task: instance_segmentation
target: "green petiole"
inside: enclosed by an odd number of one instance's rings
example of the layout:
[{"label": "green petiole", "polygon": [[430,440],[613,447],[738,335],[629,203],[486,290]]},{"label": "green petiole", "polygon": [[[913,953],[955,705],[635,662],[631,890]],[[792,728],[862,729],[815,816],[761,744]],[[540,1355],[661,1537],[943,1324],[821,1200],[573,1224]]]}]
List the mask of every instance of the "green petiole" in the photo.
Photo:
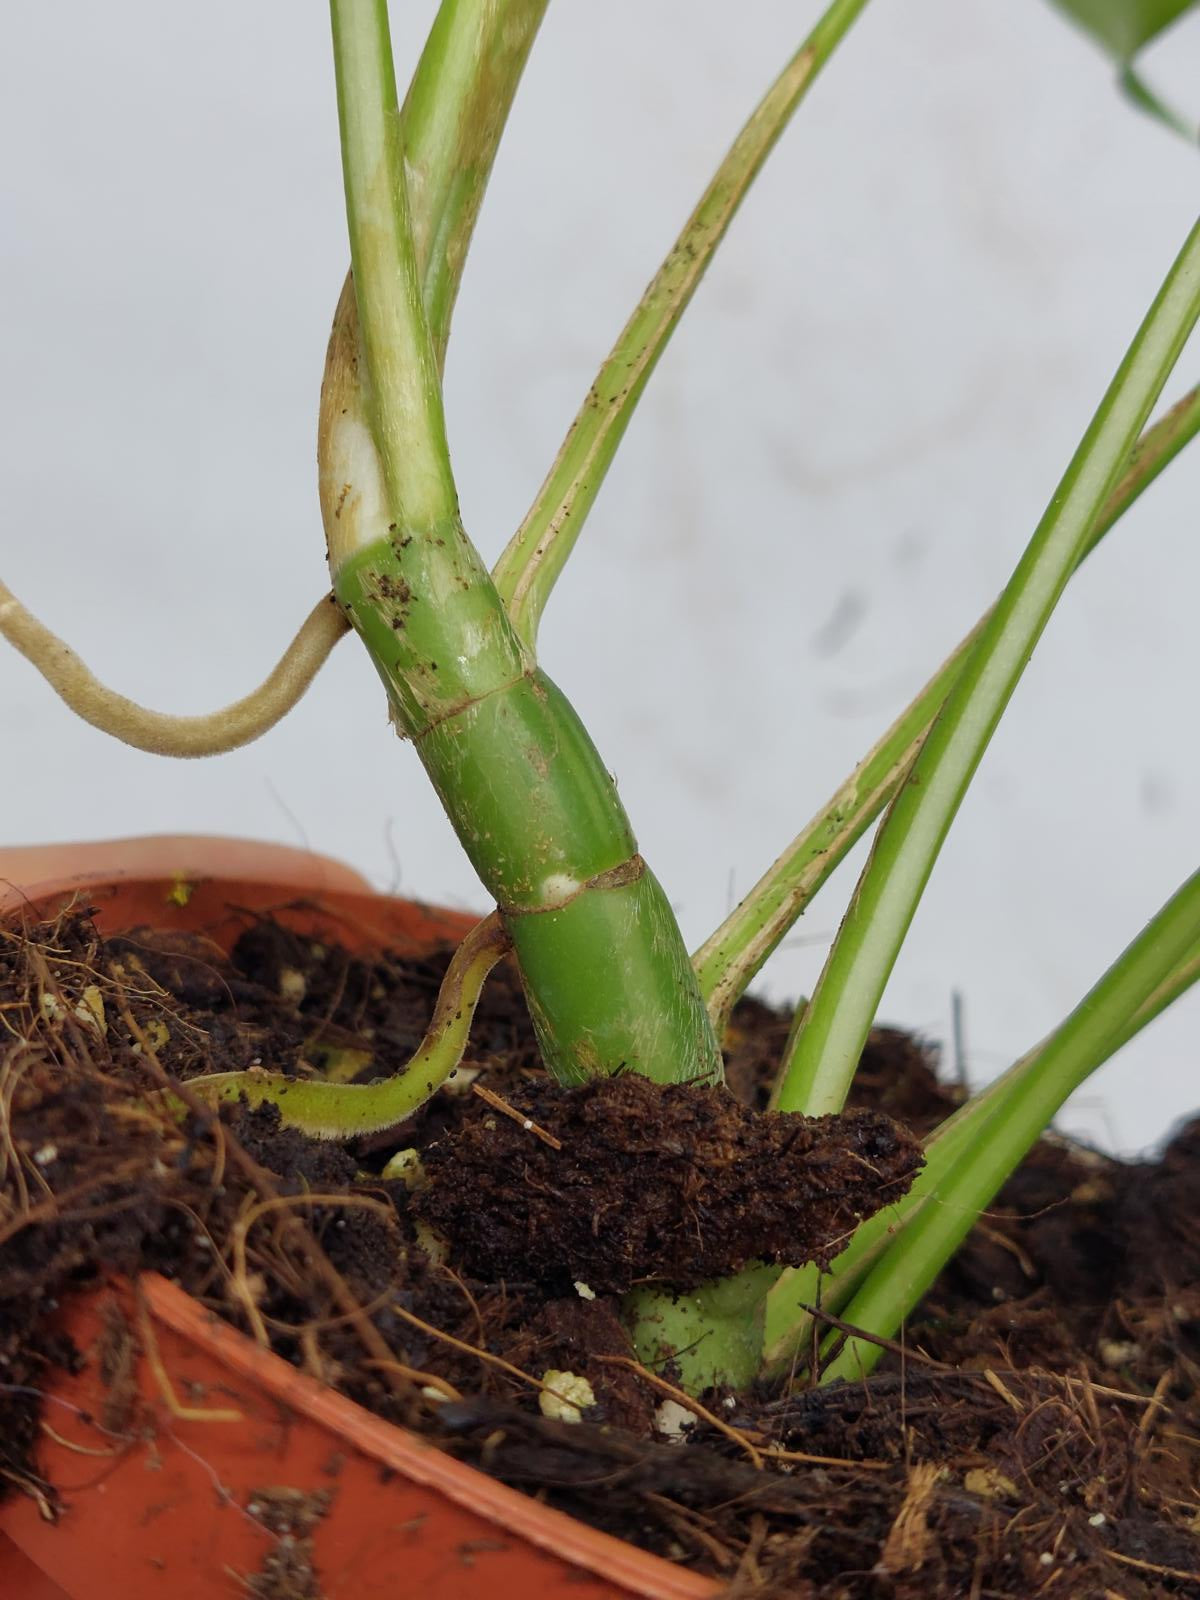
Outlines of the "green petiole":
[{"label": "green petiole", "polygon": [[443,366],[453,310],[470,243],[507,116],[549,0],[442,0],[402,109],[405,179],[409,196],[414,250],[422,282],[422,296],[437,366]]},{"label": "green petiole", "polygon": [[1192,230],[1134,340],[1011,579],[982,630],[879,829],[875,843],[821,977],[790,1041],[777,1096],[780,1108],[816,1115],[841,1108],[885,985],[938,854],[985,749],[1150,412],[1200,314],[1200,222]]},{"label": "green petiole", "polygon": [[[692,958],[715,1030],[723,1038],[733,1006],[823,884],[897,792],[933,720],[944,703],[990,614],[990,610],[973,628],[815,818],[807,825]],[[1083,548],[1081,563],[1189,441],[1200,435],[1200,389],[1197,385],[1143,434]]]},{"label": "green petiole", "polygon": [[493,577],[517,629],[532,646],[546,601],[565,567],[646,384],[746,194],[804,96],[868,0],[834,0],[769,89],[744,126],[622,332],[587,395],[534,502],[494,568]]},{"label": "green petiole", "polygon": [[[877,1337],[890,1338],[913,1309],[985,1209],[1072,1092],[1138,1028],[1143,1010],[1155,1014],[1200,971],[1200,875],[1198,871],[1184,884],[1058,1028],[990,1097],[987,1114],[967,1139],[951,1135],[941,1173],[905,1227],[844,1308],[843,1320]],[[824,1370],[823,1381],[856,1377],[873,1369],[882,1351],[868,1340],[851,1338]]]},{"label": "green petiole", "polygon": [[[824,1273],[814,1266],[785,1270],[767,1298],[765,1374],[784,1377],[794,1366],[803,1366],[813,1338],[814,1306],[841,1316],[856,1290],[928,1199],[936,1200],[939,1188],[960,1158],[991,1137],[994,1128],[1003,1127],[1007,1110],[1028,1080],[1041,1071],[1046,1042],[1029,1052],[937,1128],[925,1145],[926,1164],[903,1199],[860,1224],[847,1248]],[[1125,1026],[1096,1041],[1096,1053],[1086,1075],[1098,1069],[1200,978],[1200,948],[1191,951],[1141,1004]]]}]

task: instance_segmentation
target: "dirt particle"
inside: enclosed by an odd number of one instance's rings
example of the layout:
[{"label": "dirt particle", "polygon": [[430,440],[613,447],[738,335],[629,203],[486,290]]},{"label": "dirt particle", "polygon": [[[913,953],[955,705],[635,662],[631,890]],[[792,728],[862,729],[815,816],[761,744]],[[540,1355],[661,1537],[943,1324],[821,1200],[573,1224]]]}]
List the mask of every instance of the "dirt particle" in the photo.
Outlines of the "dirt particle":
[{"label": "dirt particle", "polygon": [[276,1540],[265,1556],[258,1572],[244,1577],[245,1589],[259,1600],[324,1600],[314,1561],[312,1535],[317,1525],[328,1512],[333,1498],[333,1490],[304,1491],[285,1487],[268,1487],[252,1491],[246,1510]]}]

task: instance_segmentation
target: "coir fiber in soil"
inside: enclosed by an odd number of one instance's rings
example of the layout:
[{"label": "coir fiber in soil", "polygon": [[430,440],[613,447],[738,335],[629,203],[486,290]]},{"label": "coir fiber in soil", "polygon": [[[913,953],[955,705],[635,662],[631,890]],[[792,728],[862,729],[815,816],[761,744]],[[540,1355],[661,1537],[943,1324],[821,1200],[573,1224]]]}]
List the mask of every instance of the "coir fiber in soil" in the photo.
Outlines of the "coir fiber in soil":
[{"label": "coir fiber in soil", "polygon": [[[719,1428],[701,1419],[680,1442],[654,1432],[663,1394],[633,1363],[615,1296],[647,1278],[682,1286],[751,1260],[824,1258],[849,1224],[902,1191],[917,1162],[916,1142],[957,1103],[916,1041],[887,1030],[872,1035],[847,1120],[760,1118],[788,1020],[748,1001],[734,1018],[725,1092],[656,1089],[631,1077],[565,1095],[544,1079],[515,977],[502,967],[488,984],[459,1077],[401,1131],[348,1150],[283,1131],[273,1111],[209,1113],[185,1088],[194,1075],[249,1066],[371,1077],[402,1065],[422,1037],[448,957],[367,962],[251,918],[230,960],[200,939],[142,935],[102,941],[85,914],[0,939],[0,1489],[55,1498],[38,1471],[39,1391],[73,1353],[55,1330],[55,1307],[103,1270],[156,1269],[305,1370],[498,1477],[650,1550],[727,1580],[731,1594],[818,1599],[1052,1596],[1054,1600],[1200,1595],[1200,1121],[1180,1130],[1157,1163],[1123,1164],[1056,1140],[1043,1140],[974,1232],[869,1382],[705,1397]],[[550,1368],[586,1375],[598,1405],[575,1425],[540,1414],[540,1376]],[[376,1175],[398,1147],[420,1148],[431,1185],[416,1195]],[[243,1262],[230,1247],[236,1220],[257,1204]],[[430,1259],[431,1227],[450,1247],[444,1260]]]}]

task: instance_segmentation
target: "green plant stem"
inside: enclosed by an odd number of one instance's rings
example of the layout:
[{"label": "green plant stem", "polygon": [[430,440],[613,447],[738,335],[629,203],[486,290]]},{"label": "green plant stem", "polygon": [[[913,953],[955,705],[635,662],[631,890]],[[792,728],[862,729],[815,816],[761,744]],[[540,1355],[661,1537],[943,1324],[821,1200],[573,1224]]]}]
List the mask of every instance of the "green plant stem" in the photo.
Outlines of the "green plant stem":
[{"label": "green plant stem", "polygon": [[687,1393],[698,1396],[713,1386],[747,1389],[759,1375],[764,1335],[766,1295],[778,1273],[772,1265],[749,1268],[731,1278],[676,1295],[661,1289],[640,1289],[625,1297],[624,1313],[638,1360],[654,1370],[669,1362],[678,1375],[678,1383]]},{"label": "green plant stem", "polygon": [[[891,1338],[1069,1095],[1112,1053],[1112,1039],[1128,1038],[1133,1017],[1171,985],[1173,971],[1195,958],[1200,942],[1200,875],[1199,871],[1186,882],[1037,1052],[1035,1064],[1010,1082],[981,1129],[961,1143],[957,1158],[846,1307],[843,1320],[876,1337]],[[825,1370],[822,1381],[857,1377],[873,1369],[880,1347],[853,1337]]]},{"label": "green plant stem", "polygon": [[874,846],[818,984],[789,1045],[778,1100],[779,1108],[817,1115],[841,1108],[885,985],[939,851],[981,757],[1157,397],[1200,314],[1200,222],[1193,229],[1130,348],[1011,579],[975,644],[879,829]]},{"label": "green plant stem", "polygon": [[365,644],[387,690],[395,723],[412,740],[469,857],[500,910],[512,940],[547,1065],[565,1082],[624,1068],[664,1081],[721,1080],[721,1059],[677,925],[662,890],[642,860],[610,774],[570,706],[520,640],[460,520],[446,446],[437,368],[419,287],[385,7],[380,0],[333,0],[335,54],[354,277],[339,306],[327,360],[319,434],[320,489],[335,593]]},{"label": "green plant stem", "polygon": [[[849,1245],[824,1273],[815,1266],[784,1270],[768,1296],[766,1311],[764,1375],[777,1378],[803,1366],[812,1345],[815,1306],[839,1316],[881,1256],[927,1201],[934,1198],[950,1170],[964,1153],[989,1135],[993,1123],[1002,1127],[1007,1109],[1028,1079],[1040,1070],[1045,1043],[1028,1053],[939,1126],[925,1143],[926,1164],[902,1200],[860,1223]],[[1126,1026],[1097,1041],[1097,1054],[1088,1072],[1098,1069],[1200,978],[1200,948],[1186,956],[1140,1006]]]},{"label": "green plant stem", "polygon": [[404,159],[415,251],[435,358],[440,369],[444,359],[452,314],[470,241],[512,101],[549,0],[443,0],[429,35],[401,113],[404,137]]},{"label": "green plant stem", "polygon": [[[452,314],[472,235],[511,104],[549,0],[443,0],[423,51],[400,116],[404,171],[414,255],[434,360],[440,375],[444,364]],[[349,275],[341,297],[351,319],[357,316]]]},{"label": "green plant stem", "polygon": [[[820,888],[897,791],[922,742],[991,614],[989,609],[819,813],[791,843],[709,939],[692,956],[717,1037],[723,1037],[732,1008]],[[1142,436],[1086,543],[1079,562],[1091,553],[1131,505],[1200,430],[1200,389],[1197,385]]]},{"label": "green plant stem", "polygon": [[493,577],[520,634],[533,644],[544,606],[568,559],[647,382],[741,202],[808,89],[868,1],[834,0],[745,124],[599,372],[531,508],[494,568]]},{"label": "green plant stem", "polygon": [[511,948],[501,918],[493,912],[464,937],[448,966],[429,1027],[412,1059],[392,1077],[364,1085],[289,1077],[281,1073],[254,1070],[213,1074],[191,1080],[189,1088],[216,1101],[246,1101],[252,1108],[268,1102],[277,1106],[284,1123],[318,1139],[343,1139],[389,1130],[410,1118],[457,1069],[466,1046],[475,1009],[486,978],[499,959]]},{"label": "green plant stem", "polygon": [[386,0],[332,0],[331,7],[341,143],[355,295],[367,373],[367,409],[390,504],[406,527],[429,529],[456,521],[457,501],[446,441],[439,377],[423,306],[411,227]]}]

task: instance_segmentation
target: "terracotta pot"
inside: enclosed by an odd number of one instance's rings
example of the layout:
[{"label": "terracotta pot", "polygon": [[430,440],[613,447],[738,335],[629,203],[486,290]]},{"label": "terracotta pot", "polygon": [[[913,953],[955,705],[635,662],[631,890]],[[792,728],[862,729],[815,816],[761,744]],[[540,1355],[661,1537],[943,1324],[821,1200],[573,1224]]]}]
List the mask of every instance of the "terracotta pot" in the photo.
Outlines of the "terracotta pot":
[{"label": "terracotta pot", "polygon": [[[477,1595],[597,1600],[631,1595],[689,1600],[716,1594],[716,1585],[583,1526],[454,1460],[416,1436],[383,1422],[256,1345],[161,1278],[146,1274],[137,1285],[114,1283],[80,1297],[65,1310],[66,1325],[86,1359],[79,1374],[61,1377],[46,1406],[41,1464],[66,1506],[55,1523],[28,1496],[12,1495],[0,1505],[0,1595],[6,1600],[234,1600],[281,1543],[248,1510],[271,1489],[332,1496],[312,1533],[313,1557],[324,1600],[394,1600],[406,1594],[445,1600]],[[228,840],[127,841],[128,872],[114,868],[112,851],[75,847],[71,858],[1,854],[0,911],[50,913],[76,897],[94,907],[100,928],[113,932],[139,925],[198,931],[229,947],[247,912],[271,911],[299,932],[336,940],[351,949],[411,949],[463,932],[469,917],[366,892],[356,874],[322,858],[264,847],[255,866],[255,848]],[[134,1442],[113,1439],[93,1419],[103,1416],[105,1388],[97,1362],[97,1343],[113,1323],[138,1329],[135,1379],[146,1423]],[[220,1416],[185,1416],[179,1407]]]}]

